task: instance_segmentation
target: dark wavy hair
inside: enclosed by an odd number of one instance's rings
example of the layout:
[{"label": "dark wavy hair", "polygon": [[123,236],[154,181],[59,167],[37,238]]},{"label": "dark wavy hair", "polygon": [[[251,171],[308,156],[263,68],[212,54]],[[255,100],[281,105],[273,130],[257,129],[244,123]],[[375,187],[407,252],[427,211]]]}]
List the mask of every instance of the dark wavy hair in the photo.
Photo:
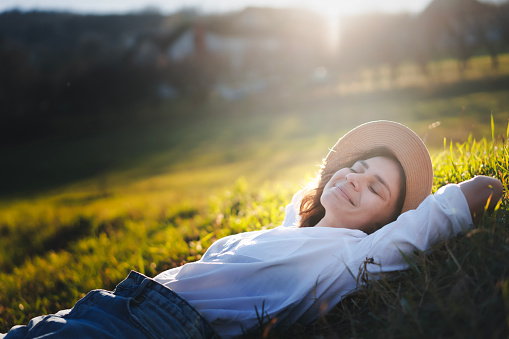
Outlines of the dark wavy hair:
[{"label": "dark wavy hair", "polygon": [[[314,227],[325,215],[325,210],[320,200],[324,188],[330,179],[340,168],[331,168],[326,171],[324,166],[316,178],[304,190],[300,206],[300,210],[299,214],[301,218],[299,227]],[[386,147],[377,147],[361,155],[350,162],[345,164],[343,168],[350,167],[359,160],[365,160],[370,158],[382,156],[391,159],[398,165],[400,172],[400,191],[397,200],[395,210],[387,224],[393,221],[400,215],[405,200],[406,192],[406,177],[400,162],[394,154]],[[384,226],[380,224],[378,228]]]}]

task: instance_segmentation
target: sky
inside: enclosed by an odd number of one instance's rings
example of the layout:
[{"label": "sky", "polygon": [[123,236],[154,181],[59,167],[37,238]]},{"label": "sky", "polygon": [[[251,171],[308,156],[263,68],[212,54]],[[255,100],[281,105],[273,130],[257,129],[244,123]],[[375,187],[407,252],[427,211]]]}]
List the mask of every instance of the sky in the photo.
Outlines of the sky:
[{"label": "sky", "polygon": [[[405,12],[416,13],[422,11],[432,0],[0,0],[0,12],[13,9],[26,10],[49,10],[66,11],[85,14],[121,14],[137,12],[148,9],[156,9],[165,14],[169,14],[184,8],[193,8],[206,13],[224,12],[241,9],[248,6],[287,7],[298,7],[312,10],[327,16],[352,15],[370,12],[381,12],[392,13]],[[503,2],[508,0],[480,0],[493,3]]]},{"label": "sky", "polygon": [[149,8],[156,8],[166,15],[183,8],[194,8],[204,12],[222,12],[241,9],[248,6],[289,7],[297,7],[310,9],[325,15],[349,15],[370,12],[418,12],[425,8],[431,0],[310,0],[192,0],[0,0],[0,12],[16,8],[22,10],[49,10],[68,11],[77,13],[96,14],[121,14],[138,11]]}]

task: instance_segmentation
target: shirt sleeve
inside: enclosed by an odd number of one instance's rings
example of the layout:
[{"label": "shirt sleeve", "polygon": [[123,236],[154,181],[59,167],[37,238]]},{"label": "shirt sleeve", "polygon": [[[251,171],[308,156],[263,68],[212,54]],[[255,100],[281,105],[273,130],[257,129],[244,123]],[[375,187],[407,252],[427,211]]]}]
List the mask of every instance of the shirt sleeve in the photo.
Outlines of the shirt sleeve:
[{"label": "shirt sleeve", "polygon": [[286,227],[299,225],[298,224],[300,220],[300,218],[299,213],[298,215],[303,190],[300,190],[293,195],[291,203],[286,206],[285,209],[285,217],[282,226]]},{"label": "shirt sleeve", "polygon": [[408,265],[404,256],[410,254],[415,250],[426,251],[439,242],[471,229],[473,224],[469,208],[466,199],[458,185],[450,184],[441,188],[433,195],[428,196],[417,209],[405,212],[398,219],[363,239],[359,245],[365,247],[358,253],[367,253],[366,258],[358,258],[360,264],[368,258],[373,258],[375,265],[368,265],[368,271],[373,272],[379,271],[384,272],[406,269]]}]

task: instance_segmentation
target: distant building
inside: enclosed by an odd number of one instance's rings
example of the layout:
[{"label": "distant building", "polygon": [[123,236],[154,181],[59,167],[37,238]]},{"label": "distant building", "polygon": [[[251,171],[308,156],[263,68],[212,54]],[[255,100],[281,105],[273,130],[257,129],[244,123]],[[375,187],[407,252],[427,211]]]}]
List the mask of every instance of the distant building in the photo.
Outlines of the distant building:
[{"label": "distant building", "polygon": [[132,60],[138,63],[152,62],[166,63],[170,66],[194,63],[196,68],[201,68],[210,63],[215,62],[215,87],[223,97],[232,98],[253,92],[259,92],[281,79],[299,72],[306,72],[310,77],[314,69],[322,65],[326,51],[326,33],[322,18],[313,12],[299,10],[264,8],[247,8],[239,12],[203,17],[183,23],[164,33],[140,36],[133,52]]}]

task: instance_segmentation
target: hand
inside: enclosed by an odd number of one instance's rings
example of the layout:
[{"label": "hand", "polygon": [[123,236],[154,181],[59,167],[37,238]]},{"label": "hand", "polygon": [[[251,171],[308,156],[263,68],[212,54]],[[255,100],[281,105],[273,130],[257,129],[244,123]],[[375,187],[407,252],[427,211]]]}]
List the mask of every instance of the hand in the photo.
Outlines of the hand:
[{"label": "hand", "polygon": [[[503,186],[500,180],[492,177],[484,176],[477,176],[469,180],[460,183],[459,185],[467,201],[471,214],[473,222],[478,223],[481,219],[485,211],[491,212],[494,209],[501,197],[503,192]],[[489,204],[486,209],[486,206],[489,199]]]}]

